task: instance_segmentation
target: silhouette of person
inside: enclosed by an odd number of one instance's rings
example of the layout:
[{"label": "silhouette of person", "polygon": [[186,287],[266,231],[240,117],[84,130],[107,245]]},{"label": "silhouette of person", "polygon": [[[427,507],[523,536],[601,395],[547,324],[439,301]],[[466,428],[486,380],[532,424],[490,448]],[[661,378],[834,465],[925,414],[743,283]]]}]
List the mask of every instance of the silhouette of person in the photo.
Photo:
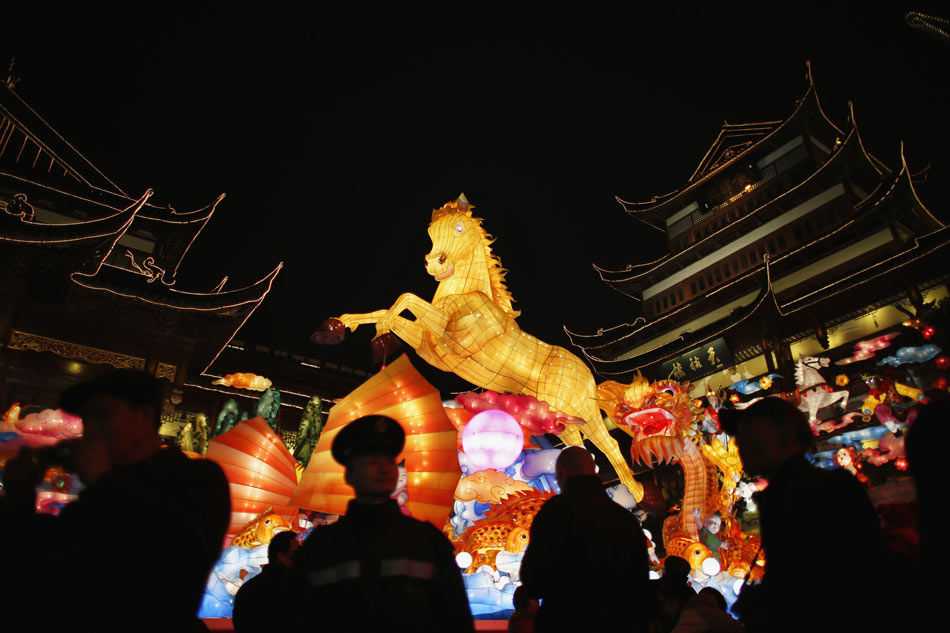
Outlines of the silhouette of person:
[{"label": "silhouette of person", "polygon": [[[611,631],[629,628],[630,618],[643,610],[640,605],[649,595],[648,581],[649,563],[645,536],[636,517],[609,498],[597,476],[593,456],[582,447],[568,447],[562,451],[556,463],[556,477],[562,492],[545,503],[535,517],[530,532],[530,541],[521,564],[520,575],[529,594],[542,600],[536,619],[536,630],[540,632],[568,630]],[[611,600],[604,595],[603,587],[610,587],[610,595],[624,596],[622,600]]]},{"label": "silhouette of person", "polygon": [[355,493],[344,516],[334,524],[316,527],[296,555],[291,573],[291,604],[297,605],[291,616],[299,629],[319,627],[326,630],[405,631],[473,631],[473,621],[460,571],[455,563],[453,547],[445,536],[431,524],[404,515],[392,495],[397,486],[398,470],[395,458],[402,450],[406,437],[401,426],[389,417],[374,415],[355,420],[338,432],[331,446],[332,457],[345,467],[345,480]]},{"label": "silhouette of person", "polygon": [[[753,496],[760,512],[761,535],[766,564],[765,574],[761,586],[744,590],[735,609],[746,621],[749,631],[811,630],[819,624],[828,630],[860,629],[877,630],[883,619],[871,609],[855,609],[853,605],[861,604],[868,587],[883,586],[889,582],[883,577],[887,559],[876,513],[862,485],[844,469],[825,470],[812,466],[804,456],[813,439],[806,415],[789,402],[779,398],[766,398],[741,411],[725,409],[719,411],[723,430],[735,436],[745,472],[768,479],[768,486]],[[824,595],[815,592],[815,579],[823,576],[831,564],[845,570],[845,579]]]},{"label": "silhouette of person", "polygon": [[290,531],[283,531],[273,536],[268,546],[268,563],[262,566],[261,572],[243,584],[235,597],[232,619],[235,633],[250,633],[269,630],[276,623],[275,610],[284,608],[283,599],[293,558],[298,548],[297,535]]},{"label": "silhouette of person", "polygon": [[60,407],[83,418],[83,438],[58,449],[71,454],[85,488],[54,520],[33,516],[31,503],[21,501],[35,498],[34,486],[46,467],[25,450],[4,470],[13,474],[14,485],[6,490],[16,498],[3,518],[4,532],[15,529],[22,535],[30,534],[30,525],[41,525],[42,542],[35,542],[19,562],[30,565],[25,581],[32,592],[49,585],[49,577],[59,578],[69,589],[68,609],[43,609],[36,623],[39,628],[89,630],[185,631],[204,628],[196,616],[206,580],[219,553],[230,518],[229,486],[220,467],[211,461],[189,459],[176,448],[162,448],[157,432],[166,383],[136,370],[117,370],[71,388],[62,395]]}]

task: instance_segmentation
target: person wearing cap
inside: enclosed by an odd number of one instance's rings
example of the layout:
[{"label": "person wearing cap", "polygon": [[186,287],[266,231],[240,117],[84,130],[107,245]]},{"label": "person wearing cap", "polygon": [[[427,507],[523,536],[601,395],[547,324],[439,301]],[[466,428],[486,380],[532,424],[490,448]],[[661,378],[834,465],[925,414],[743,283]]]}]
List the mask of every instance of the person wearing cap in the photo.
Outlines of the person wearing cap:
[{"label": "person wearing cap", "polygon": [[[14,543],[29,535],[28,523],[42,521],[43,541],[29,552],[35,583],[22,585],[66,606],[37,613],[39,628],[89,630],[187,631],[204,629],[196,615],[208,576],[219,553],[230,519],[229,485],[220,466],[208,460],[191,460],[176,448],[162,448],[158,430],[166,383],[137,370],[116,370],[70,388],[61,397],[60,408],[83,418],[83,437],[60,448],[61,455],[71,458],[85,488],[53,521],[38,517],[15,526],[21,534],[3,542]],[[46,467],[24,452],[13,470],[32,464],[41,473]],[[14,484],[13,495],[32,498],[34,491]],[[61,586],[60,597],[50,593],[52,586]]]},{"label": "person wearing cap", "polygon": [[554,471],[562,493],[546,501],[535,517],[530,530],[530,541],[523,557],[520,574],[528,594],[542,600],[535,621],[536,631],[609,631],[628,630],[632,623],[640,623],[652,616],[647,545],[640,523],[634,515],[608,497],[597,474],[593,457],[584,447],[567,447],[559,454]]},{"label": "person wearing cap", "polygon": [[862,605],[871,590],[892,583],[884,578],[888,557],[882,540],[879,519],[862,485],[844,469],[826,470],[812,466],[805,456],[814,439],[805,414],[782,398],[764,398],[743,410],[721,409],[719,415],[723,430],[735,437],[746,474],[767,479],[768,486],[753,496],[759,509],[762,545],[766,566],[762,584],[744,589],[735,608],[747,623],[747,631],[843,630],[865,626],[878,631],[884,616]]},{"label": "person wearing cap", "polygon": [[395,459],[402,451],[406,434],[397,422],[387,417],[375,415],[358,419],[345,426],[334,439],[331,448],[332,457],[345,467],[345,480],[355,493],[344,516],[336,523],[316,528],[295,555],[289,588],[292,624],[300,630],[317,629],[382,631],[474,631],[473,623],[466,593],[451,543],[435,526],[403,515],[392,495],[397,486],[398,468]]}]

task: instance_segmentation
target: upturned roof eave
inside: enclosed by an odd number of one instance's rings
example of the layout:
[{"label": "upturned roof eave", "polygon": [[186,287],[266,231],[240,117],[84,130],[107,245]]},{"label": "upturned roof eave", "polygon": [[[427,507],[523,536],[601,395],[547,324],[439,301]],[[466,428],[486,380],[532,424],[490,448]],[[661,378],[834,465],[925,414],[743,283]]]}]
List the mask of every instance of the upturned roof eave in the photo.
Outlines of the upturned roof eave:
[{"label": "upturned roof eave", "polygon": [[145,202],[152,194],[152,190],[147,190],[139,200],[133,202],[127,207],[108,216],[94,219],[63,223],[45,223],[13,217],[3,218],[8,230],[0,229],[0,242],[12,242],[43,245],[98,240],[112,236],[117,240],[126,231]]},{"label": "upturned roof eave", "polygon": [[[598,271],[602,280],[626,295],[631,296],[628,292],[614,286],[627,282],[633,282],[647,275],[703,246],[705,242],[716,237],[723,231],[729,230],[734,231],[763,209],[779,201],[786,196],[808,183],[836,165],[839,157],[844,155],[846,148],[850,149],[851,145],[859,138],[856,126],[852,126],[841,147],[830,160],[826,161],[821,165],[807,178],[798,185],[761,205],[736,222],[725,226],[701,240],[674,254],[669,254],[652,262],[638,265],[630,265],[627,270],[619,271],[609,271],[595,267]],[[877,169],[870,160],[862,145],[859,144],[860,150],[867,160],[869,166],[877,172]],[[646,268],[626,277],[620,276],[631,272],[636,268]],[[605,278],[605,274],[617,276],[614,278]]]},{"label": "upturned roof eave", "polygon": [[593,364],[598,374],[605,376],[617,376],[629,373],[656,363],[668,360],[686,351],[723,335],[763,310],[772,310],[775,306],[768,266],[765,265],[756,272],[762,275],[759,292],[748,304],[737,308],[725,317],[705,326],[696,332],[682,333],[674,339],[636,356],[623,359],[606,359],[595,356],[582,349],[586,358]]},{"label": "upturned roof eave", "polygon": [[76,284],[86,289],[104,292],[168,309],[203,312],[219,312],[262,301],[269,292],[274,281],[284,264],[280,263],[276,268],[259,280],[243,288],[221,292],[204,292],[182,291],[165,284],[162,279],[155,279],[151,281],[146,277],[124,269],[105,264],[93,273],[73,272],[69,278]]},{"label": "upturned roof eave", "polygon": [[637,203],[624,200],[618,197],[618,201],[623,205],[627,213],[634,215],[648,215],[668,205],[692,191],[736,163],[747,158],[749,154],[754,152],[762,145],[788,128],[791,123],[797,119],[807,103],[814,102],[817,106],[818,102],[813,85],[810,85],[802,99],[790,117],[769,134],[765,136],[729,161],[706,174],[702,178],[690,183],[685,187],[657,202]]}]

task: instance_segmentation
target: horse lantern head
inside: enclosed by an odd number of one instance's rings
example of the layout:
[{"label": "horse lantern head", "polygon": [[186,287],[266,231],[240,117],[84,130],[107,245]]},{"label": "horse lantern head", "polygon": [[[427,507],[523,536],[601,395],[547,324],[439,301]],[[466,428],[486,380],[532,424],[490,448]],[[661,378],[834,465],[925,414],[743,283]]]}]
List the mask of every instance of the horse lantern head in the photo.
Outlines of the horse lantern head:
[{"label": "horse lantern head", "polygon": [[800,359],[803,364],[814,369],[822,368],[826,368],[830,366],[830,359],[827,357],[822,357],[802,356]]},{"label": "horse lantern head", "polygon": [[438,209],[433,210],[431,222],[428,231],[432,244],[432,250],[425,257],[426,271],[438,281],[443,281],[452,277],[455,272],[457,262],[466,259],[482,242],[484,233],[480,228],[481,220],[472,216],[472,207],[463,194],[456,200],[448,202]]}]

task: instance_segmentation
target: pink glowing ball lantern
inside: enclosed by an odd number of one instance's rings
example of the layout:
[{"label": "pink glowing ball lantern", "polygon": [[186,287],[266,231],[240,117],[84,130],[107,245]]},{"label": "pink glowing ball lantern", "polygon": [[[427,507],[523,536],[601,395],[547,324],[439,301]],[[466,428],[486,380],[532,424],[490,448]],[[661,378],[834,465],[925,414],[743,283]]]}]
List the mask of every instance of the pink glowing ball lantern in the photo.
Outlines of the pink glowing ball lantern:
[{"label": "pink glowing ball lantern", "polygon": [[463,450],[473,464],[482,469],[503,470],[515,462],[522,451],[524,444],[524,435],[520,425],[514,417],[504,411],[491,409],[479,413],[471,418],[462,431],[462,442]]}]

